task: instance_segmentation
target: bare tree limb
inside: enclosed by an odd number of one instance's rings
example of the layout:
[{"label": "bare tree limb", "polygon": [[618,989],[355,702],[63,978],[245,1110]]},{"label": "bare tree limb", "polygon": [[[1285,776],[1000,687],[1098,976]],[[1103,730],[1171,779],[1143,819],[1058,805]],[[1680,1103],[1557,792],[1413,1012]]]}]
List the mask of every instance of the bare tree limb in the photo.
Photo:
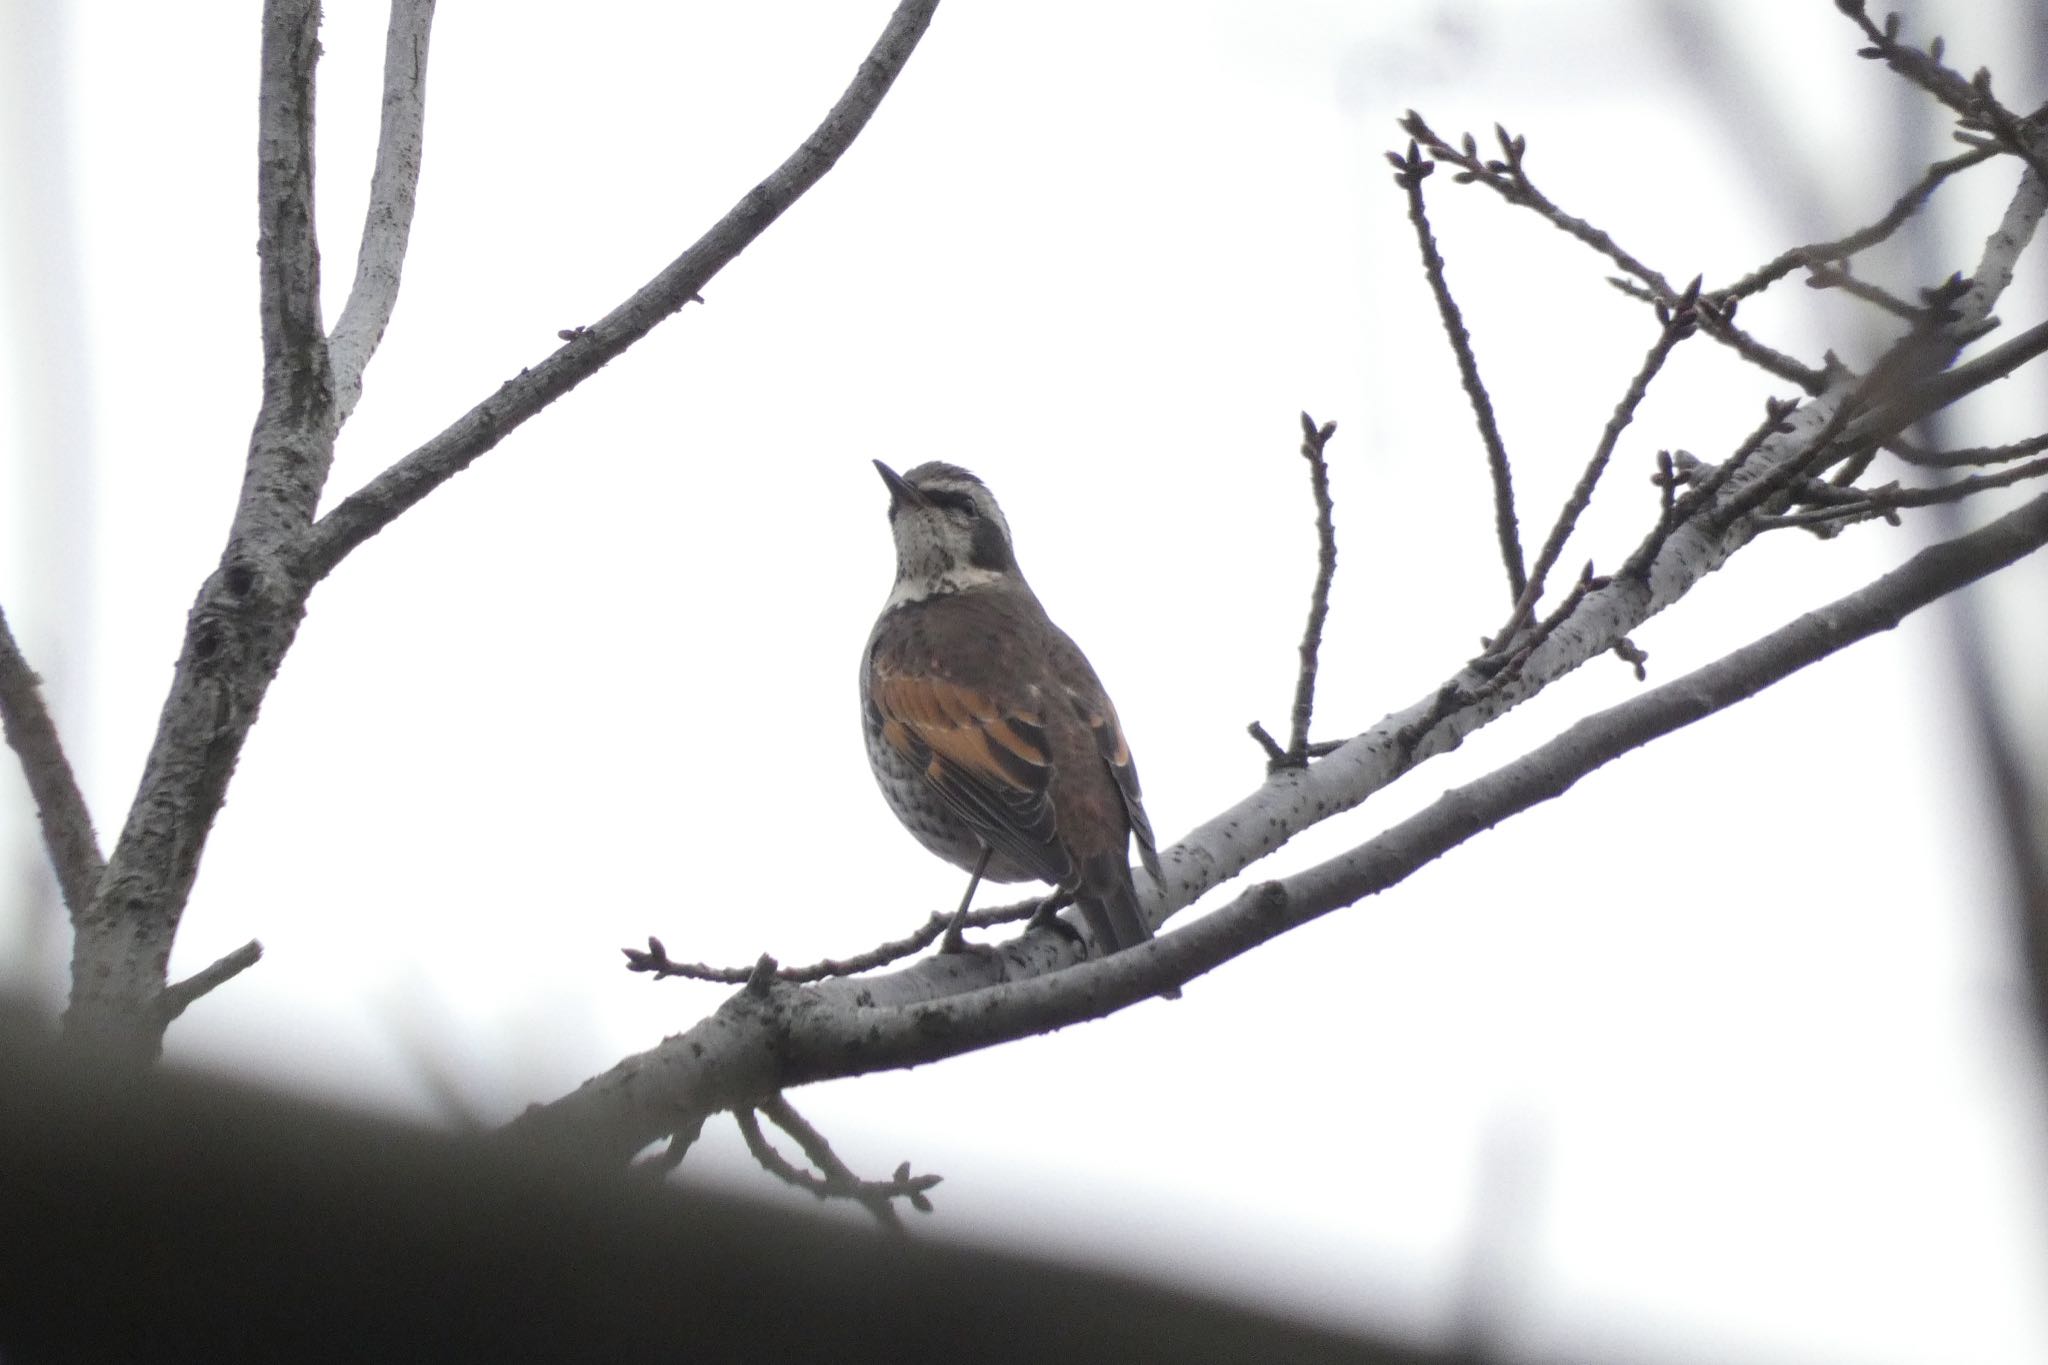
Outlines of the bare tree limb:
[{"label": "bare tree limb", "polygon": [[245,479],[230,541],[260,554],[297,535],[311,520],[331,464],[333,438],[338,425],[330,357],[321,318],[321,270],[314,209],[314,77],[318,54],[319,5],[313,0],[267,0],[263,17],[262,76],[259,97],[258,206],[259,311],[264,359],[262,401],[245,468]]},{"label": "bare tree limb", "polygon": [[1300,415],[1304,435],[1300,453],[1309,462],[1311,490],[1317,513],[1318,570],[1311,594],[1310,607],[1299,651],[1300,660],[1291,712],[1290,742],[1283,760],[1296,766],[1307,763],[1310,752],[1309,732],[1312,719],[1320,649],[1337,561],[1337,546],[1325,451],[1336,429],[1335,423],[1318,424],[1305,412]]},{"label": "bare tree limb", "polygon": [[2011,486],[2030,479],[2048,476],[2048,458],[2010,467],[1998,472],[1970,476],[1928,488],[1904,488],[1896,485],[1856,490],[1842,501],[1797,512],[1758,518],[1759,524],[1768,528],[1838,525],[1890,516],[1898,510],[1954,503],[1987,490]]},{"label": "bare tree limb", "polygon": [[193,975],[167,987],[157,997],[156,1006],[165,1026],[180,1016],[192,1004],[254,965],[261,959],[263,950],[259,941],[251,940]]},{"label": "bare tree limb", "polygon": [[1538,555],[1527,584],[1507,623],[1495,636],[1495,647],[1506,649],[1533,612],[1571,534],[1589,504],[1623,431],[1630,424],[1648,389],[1675,347],[1694,332],[1698,315],[1700,281],[1696,278],[1671,310],[1660,309],[1664,320],[1659,334],[1604,427],[1596,449],[1559,514]]},{"label": "bare tree limb", "polygon": [[40,679],[29,667],[11,633],[4,612],[0,610],[0,725],[21,763],[64,902],[74,922],[87,908],[105,867],[91,817],[40,690]]},{"label": "bare tree limb", "polygon": [[1813,269],[1854,255],[1890,238],[1922,208],[1935,191],[1953,175],[1986,161],[1996,154],[1992,149],[1974,149],[1934,165],[1877,220],[1838,239],[1793,248],[1728,286],[1711,292],[1716,298],[1745,297],[1762,291],[1802,267]]},{"label": "bare tree limb", "polygon": [[1900,320],[1918,324],[1925,310],[1898,297],[1890,291],[1861,279],[1836,266],[1817,262],[1809,266],[1808,286],[1813,288],[1839,290],[1870,304]]},{"label": "bare tree limb", "polygon": [[1529,209],[1551,224],[1610,260],[1630,277],[1648,287],[1656,301],[1671,304],[1680,292],[1660,273],[1625,250],[1605,231],[1562,210],[1536,187],[1525,171],[1526,138],[1509,134],[1502,125],[1494,129],[1501,155],[1498,160],[1479,157],[1476,140],[1468,133],[1456,147],[1439,137],[1415,111],[1409,110],[1398,125],[1432,155],[1457,167],[1456,181],[1481,183],[1511,204]]},{"label": "bare tree limb", "polygon": [[549,357],[518,375],[439,434],[341,501],[318,522],[302,550],[299,569],[310,582],[325,576],[341,559],[562,394],[577,386],[658,324],[696,298],[713,277],[830,170],[872,116],[925,30],[938,0],[902,0],[846,92],[804,143],[678,258],[604,318],[577,331]]},{"label": "bare tree limb", "polygon": [[1926,468],[1951,468],[1997,464],[2039,453],[2048,450],[2048,432],[2018,442],[1992,447],[1976,447],[1952,450],[1930,450],[1902,438],[1895,438],[1886,444],[1888,449],[1906,463]]},{"label": "bare tree limb", "polygon": [[1405,155],[1387,154],[1396,171],[1395,181],[1405,192],[1426,275],[1439,312],[1440,323],[1450,343],[1486,454],[1493,491],[1497,539],[1507,576],[1511,602],[1520,602],[1527,585],[1514,500],[1511,467],[1490,397],[1479,372],[1468,329],[1446,279],[1445,265],[1428,220],[1422,184],[1435,167],[1420,156],[1416,142],[1411,139]]},{"label": "bare tree limb", "polygon": [[922,1214],[933,1210],[927,1192],[943,1180],[939,1175],[913,1176],[907,1162],[900,1164],[890,1181],[862,1180],[841,1160],[823,1135],[797,1112],[780,1093],[762,1102],[757,1109],[798,1142],[818,1173],[802,1170],[785,1159],[762,1132],[752,1107],[735,1110],[735,1117],[751,1154],[767,1171],[791,1185],[823,1199],[838,1198],[854,1200],[869,1210],[884,1229],[901,1235],[905,1230],[894,1203],[901,1198]]},{"label": "bare tree limb", "polygon": [[[797,984],[870,971],[918,953],[940,939],[956,917],[952,911],[938,911],[909,934],[847,958],[828,958],[802,966],[778,966],[774,971],[778,980]],[[670,958],[660,937],[649,936],[646,949],[622,948],[629,971],[659,978],[675,977],[737,986],[753,978],[759,966],[722,967],[700,962],[678,962]],[[970,911],[961,921],[965,927],[988,927],[1030,919],[1048,904],[1044,897],[1031,901]]]},{"label": "bare tree limb", "polygon": [[[1864,0],[1837,0],[1837,8],[1861,28],[1871,45],[1858,55],[1884,61],[1891,69],[1957,113],[1962,129],[1989,133],[1991,146],[2023,159],[2038,176],[2048,180],[2048,134],[2036,116],[2023,119],[2004,107],[1992,94],[1990,73],[1982,68],[1969,81],[1943,63],[1943,41],[1937,36],[1924,51],[1897,41],[1902,24],[1897,13],[1888,14],[1882,28],[1868,17]],[[1984,146],[1979,139],[1959,135],[1959,139]]]},{"label": "bare tree limb", "polygon": [[319,305],[319,257],[313,214],[313,118],[318,9],[317,0],[269,0],[264,9],[259,100],[258,232],[259,300],[263,346],[263,390],[237,506],[221,563],[200,588],[138,791],[89,908],[77,921],[66,1031],[138,1060],[152,1059],[161,1047],[164,1016],[159,1001],[175,936],[205,844],[246,736],[303,615],[306,589],[284,554],[309,525],[331,462],[338,420]]},{"label": "bare tree limb", "polygon": [[[1560,796],[1583,777],[1631,750],[1727,708],[1870,635],[1895,627],[1907,614],[2048,545],[2048,494],[1977,530],[1919,552],[1899,568],[1696,671],[1586,718],[1527,754],[1460,788],[1352,850],[1287,878],[1253,887],[1228,905],[1141,947],[1048,974],[912,1004],[859,1004],[858,998],[881,998],[872,987],[856,998],[850,985],[742,991],[692,1029],[622,1063],[551,1104],[532,1107],[501,1131],[508,1141],[531,1144],[569,1159],[621,1165],[645,1144],[716,1111],[755,1105],[783,1089],[820,1080],[924,1064],[1106,1015],[1196,977],[1291,928],[1390,888],[1445,852],[1523,810]],[[1281,776],[1306,787],[1334,766],[1327,762]]]},{"label": "bare tree limb", "polygon": [[361,397],[364,372],[395,310],[414,211],[422,158],[427,66],[435,0],[392,0],[382,77],[383,105],[379,139],[354,282],[340,317],[330,335],[338,420],[345,422]]}]

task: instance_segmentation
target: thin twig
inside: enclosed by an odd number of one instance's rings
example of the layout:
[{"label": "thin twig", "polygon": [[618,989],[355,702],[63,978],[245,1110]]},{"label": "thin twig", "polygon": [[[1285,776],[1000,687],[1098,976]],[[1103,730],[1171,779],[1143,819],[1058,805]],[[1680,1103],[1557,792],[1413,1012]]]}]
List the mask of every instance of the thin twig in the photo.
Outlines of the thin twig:
[{"label": "thin twig", "polygon": [[665,1176],[679,1167],[701,1134],[704,1126],[704,1116],[696,1114],[676,1128],[660,1152],[648,1158],[633,1170],[657,1178]]},{"label": "thin twig", "polygon": [[[1728,459],[1701,476],[1689,469],[1681,474],[1675,461],[1662,461],[1663,468],[1674,472],[1660,474],[1660,519],[1613,577],[1640,580],[1646,575],[1672,534],[1702,509],[1710,505],[1723,487],[1760,451],[1770,436],[1786,431],[1786,421],[1797,405],[1788,401],[1767,399],[1765,420],[1746,437]],[[1675,485],[1681,478],[1692,485],[1684,496],[1674,497]]]},{"label": "thin twig", "polygon": [[1910,324],[1920,322],[1925,310],[1872,283],[1863,280],[1838,267],[1822,263],[1815,263],[1809,267],[1809,285],[1816,289],[1840,290]]},{"label": "thin twig", "polygon": [[1547,581],[1580,517],[1585,512],[1623,431],[1630,424],[1648,389],[1675,347],[1693,333],[1697,321],[1700,281],[1697,277],[1680,297],[1675,308],[1663,314],[1663,327],[1606,423],[1594,453],[1559,514],[1537,558],[1527,586],[1495,641],[1496,648],[1507,648],[1533,612]]},{"label": "thin twig", "polygon": [[[1871,45],[1860,52],[1861,56],[1884,61],[1891,69],[1957,113],[1962,129],[1989,134],[1997,148],[2021,158],[2037,175],[2048,181],[2048,159],[2039,140],[2042,133],[2041,113],[2022,118],[2001,104],[1992,94],[1990,73],[1982,68],[1969,80],[1943,63],[1944,41],[1936,36],[1925,50],[1897,41],[1902,22],[1896,13],[1888,13],[1882,28],[1870,19],[1863,0],[1837,0],[1837,8],[1860,27]],[[1980,147],[1985,145],[1977,139],[1959,135],[1960,139]]]},{"label": "thin twig", "polygon": [[[1703,293],[1699,311],[1700,330],[1712,340],[1727,347],[1764,372],[1797,386],[1810,395],[1820,394],[1829,375],[1825,369],[1811,366],[1763,342],[1733,323],[1738,298]],[[1668,310],[1669,302],[1656,291],[1633,280],[1622,277],[1609,277],[1607,283],[1625,296]]]},{"label": "thin twig", "polygon": [[1826,386],[1829,374],[1825,368],[1807,365],[1798,359],[1767,344],[1733,323],[1733,300],[1724,306],[1706,307],[1704,301],[1699,313],[1700,331],[1714,341],[1727,347],[1764,372],[1794,385],[1810,396],[1819,395]]},{"label": "thin twig", "polygon": [[1411,140],[1405,157],[1389,152],[1388,159],[1396,168],[1395,182],[1405,190],[1422,260],[1445,334],[1450,342],[1487,457],[1493,489],[1497,539],[1508,580],[1510,601],[1520,601],[1527,583],[1514,500],[1510,465],[1489,393],[1480,374],[1462,314],[1448,286],[1444,262],[1428,220],[1422,185],[1435,166],[1420,156],[1416,143]]},{"label": "thin twig", "polygon": [[1307,762],[1320,645],[1328,612],[1329,596],[1336,566],[1337,548],[1325,451],[1336,429],[1335,422],[1318,425],[1305,411],[1301,415],[1303,438],[1301,453],[1309,464],[1312,493],[1317,511],[1318,569],[1303,637],[1299,647],[1300,663],[1292,709],[1288,761],[1297,767]]},{"label": "thin twig", "polygon": [[393,0],[387,32],[382,81],[383,107],[379,139],[354,282],[330,339],[338,415],[345,422],[360,398],[364,372],[390,320],[397,301],[421,169],[427,66],[435,0]]},{"label": "thin twig", "polygon": [[1920,209],[1942,183],[1959,172],[1979,164],[1996,154],[1990,149],[1974,149],[1934,165],[1875,222],[1835,240],[1792,248],[1730,285],[1712,292],[1717,297],[1745,297],[1756,294],[1802,267],[1812,269],[1849,258],[1888,239]]},{"label": "thin twig", "polygon": [[21,763],[64,903],[74,921],[87,909],[105,866],[89,812],[40,690],[40,681],[20,652],[4,615],[0,610],[0,725]]},{"label": "thin twig", "polygon": [[[778,968],[773,975],[780,981],[798,984],[859,974],[914,955],[938,940],[953,920],[952,912],[936,913],[911,933],[846,959],[824,959],[806,966]],[[660,938],[649,936],[647,949],[622,948],[628,970],[661,979],[673,977],[730,985],[744,984],[754,976],[758,966],[721,967],[703,963],[682,963],[670,959]],[[1012,905],[973,910],[963,919],[963,927],[982,928],[1029,919],[1047,904],[1043,898]]]},{"label": "thin twig", "polygon": [[1478,181],[1510,203],[1531,209],[1553,225],[1615,263],[1622,270],[1655,290],[1658,302],[1674,303],[1679,292],[1658,272],[1619,246],[1607,232],[1564,212],[1537,189],[1525,172],[1526,137],[1512,136],[1498,124],[1494,129],[1503,159],[1491,160],[1479,158],[1476,141],[1468,132],[1459,147],[1454,147],[1437,135],[1412,109],[1399,122],[1399,127],[1436,157],[1460,168],[1454,179],[1460,183]]},{"label": "thin twig", "polygon": [[1940,451],[1924,449],[1901,437],[1895,437],[1885,445],[1888,449],[1906,463],[1926,468],[1949,468],[1998,464],[2048,450],[2048,432],[2040,435],[2007,445]]},{"label": "thin twig", "polygon": [[1468,703],[1482,700],[1503,689],[1519,676],[1522,666],[1535,650],[1567,620],[1589,593],[1607,585],[1611,579],[1594,574],[1594,564],[1589,559],[1562,602],[1530,629],[1515,636],[1508,652],[1495,658],[1497,669],[1486,683],[1470,692],[1465,699]]},{"label": "thin twig", "polygon": [[263,951],[261,943],[253,939],[191,976],[166,987],[158,997],[155,1006],[163,1024],[167,1025],[179,1017],[195,1002],[260,961]]},{"label": "thin twig", "polygon": [[1267,757],[1269,771],[1276,771],[1289,765],[1289,756],[1287,750],[1276,741],[1257,719],[1247,725],[1247,732],[1254,741],[1259,744]]},{"label": "thin twig", "polygon": [[1908,488],[1890,485],[1877,488],[1853,490],[1854,500],[1775,516],[1755,518],[1756,524],[1764,528],[1811,527],[1819,525],[1842,525],[1888,516],[1898,510],[1952,503],[1989,490],[2007,487],[2048,474],[2048,459],[2040,459],[1993,473],[1970,476],[1931,488]]},{"label": "thin twig", "polygon": [[[897,1234],[905,1231],[894,1203],[903,1199],[923,1214],[933,1209],[926,1192],[943,1181],[940,1175],[913,1176],[907,1162],[900,1165],[889,1181],[862,1181],[836,1154],[821,1133],[792,1108],[784,1096],[779,1094],[756,1107],[737,1107],[733,1114],[750,1152],[764,1169],[792,1186],[810,1192],[819,1199],[842,1198],[857,1202],[869,1210],[882,1226]],[[757,1114],[764,1114],[799,1143],[809,1160],[819,1169],[816,1173],[796,1167],[775,1148],[760,1127]]]},{"label": "thin twig", "polygon": [[1921,324],[1897,341],[1839,400],[1822,428],[1796,457],[1785,461],[1713,509],[1715,524],[1727,528],[1738,518],[1762,510],[1769,501],[1838,462],[1844,462],[1835,482],[1844,484],[1862,473],[1880,443],[1926,414],[2003,375],[2048,347],[2047,323],[1969,364],[1945,370],[1960,345],[1955,333],[1982,325],[1956,305],[1969,299],[1977,287],[1957,276],[1927,294],[1929,306]]}]

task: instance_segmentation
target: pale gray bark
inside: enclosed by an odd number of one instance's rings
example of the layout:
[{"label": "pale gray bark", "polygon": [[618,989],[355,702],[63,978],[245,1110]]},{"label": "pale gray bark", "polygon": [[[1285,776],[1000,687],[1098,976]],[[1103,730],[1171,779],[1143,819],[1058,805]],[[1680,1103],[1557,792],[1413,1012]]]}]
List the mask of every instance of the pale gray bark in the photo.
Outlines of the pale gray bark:
[{"label": "pale gray bark", "polygon": [[97,880],[88,903],[76,912],[68,1033],[115,1053],[145,1060],[159,1052],[164,1027],[193,1000],[255,962],[261,947],[247,944],[175,987],[166,987],[168,959],[205,845],[247,735],[302,618],[312,588],[360,543],[679,309],[831,167],[869,120],[929,22],[936,0],[904,0],[849,87],[809,139],[697,242],[632,297],[314,523],[339,429],[360,394],[362,375],[395,305],[421,158],[431,0],[395,0],[387,39],[383,126],[354,289],[331,340],[321,325],[314,205],[313,123],[319,6],[312,0],[271,0],[265,5],[259,99],[259,249],[264,385],[235,516],[220,564],[200,588],[137,795],[101,875],[68,850],[77,885]]}]

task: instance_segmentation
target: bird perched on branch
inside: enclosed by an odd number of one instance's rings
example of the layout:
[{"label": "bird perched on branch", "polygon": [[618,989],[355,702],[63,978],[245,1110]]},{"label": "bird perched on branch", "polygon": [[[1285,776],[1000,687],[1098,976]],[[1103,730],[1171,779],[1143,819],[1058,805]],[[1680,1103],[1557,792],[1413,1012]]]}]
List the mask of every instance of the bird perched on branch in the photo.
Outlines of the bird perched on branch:
[{"label": "bird perched on branch", "polygon": [[[927,849],[973,874],[946,936],[946,948],[959,949],[961,926],[979,881],[1044,881],[1072,895],[1101,951],[1112,952],[1144,942],[1153,936],[1137,900],[1127,853],[1133,836],[1149,875],[1160,881],[1160,867],[1135,768],[1111,701],[1081,650],[1050,620],[1018,568],[1006,519],[990,491],[974,474],[948,463],[926,463],[901,474],[875,461],[890,492],[889,514],[897,553],[896,581],[863,653],[860,688],[867,753],[881,791],[898,819]],[[1045,919],[1064,899],[1055,895],[1033,920]]]}]

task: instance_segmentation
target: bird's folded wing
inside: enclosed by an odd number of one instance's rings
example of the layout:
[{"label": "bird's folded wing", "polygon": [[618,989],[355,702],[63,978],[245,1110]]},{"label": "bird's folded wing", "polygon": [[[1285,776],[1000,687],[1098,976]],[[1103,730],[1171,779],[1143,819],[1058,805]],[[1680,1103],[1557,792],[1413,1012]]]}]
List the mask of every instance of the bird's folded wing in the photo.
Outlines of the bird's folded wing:
[{"label": "bird's folded wing", "polygon": [[1104,696],[1098,705],[1091,706],[1083,695],[1070,692],[1070,696],[1088,724],[1101,754],[1117,784],[1142,863],[1155,882],[1164,882],[1156,849],[1155,837],[1142,803],[1140,783],[1131,754],[1113,707]]},{"label": "bird's folded wing", "polygon": [[871,723],[876,725],[882,740],[920,770],[925,780],[990,848],[1028,873],[1058,886],[1072,882],[1075,870],[1056,838],[1056,822],[1050,795],[1052,764],[1040,716],[1023,708],[1002,706],[980,691],[941,678],[900,673],[878,667],[870,693]]}]

